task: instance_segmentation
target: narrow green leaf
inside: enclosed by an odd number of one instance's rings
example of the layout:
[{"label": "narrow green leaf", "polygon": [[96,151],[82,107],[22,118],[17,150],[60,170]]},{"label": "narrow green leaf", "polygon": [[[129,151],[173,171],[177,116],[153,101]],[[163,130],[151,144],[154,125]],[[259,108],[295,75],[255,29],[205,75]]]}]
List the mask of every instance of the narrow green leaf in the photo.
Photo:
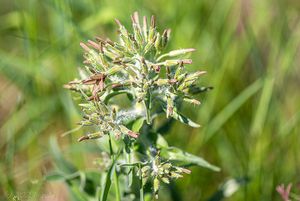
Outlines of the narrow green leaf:
[{"label": "narrow green leaf", "polygon": [[48,174],[43,178],[47,181],[54,181],[61,180],[65,180],[65,175],[64,177],[63,173],[57,172],[52,172]]},{"label": "narrow green leaf", "polygon": [[139,165],[144,164],[140,162],[136,162],[134,163],[124,163],[119,165],[119,167],[138,167]]},{"label": "narrow green leaf", "polygon": [[59,169],[65,173],[70,174],[77,172],[77,169],[70,163],[66,160],[65,159],[62,154],[55,138],[53,137],[51,137],[50,140],[50,151],[55,161],[55,163],[58,167]]},{"label": "narrow green leaf", "polygon": [[255,116],[254,120],[253,121],[251,129],[251,133],[255,135],[258,134],[260,134],[264,126],[266,117],[268,112],[269,107],[268,107],[272,96],[274,84],[275,81],[273,77],[266,77],[264,81],[264,85],[262,91],[262,92]]},{"label": "narrow green leaf", "polygon": [[216,171],[220,171],[220,168],[216,167],[217,166],[212,165],[206,161],[202,158],[183,151],[181,149],[174,147],[169,147],[167,148],[162,148],[161,151],[161,155],[162,157],[172,161],[177,162],[181,165],[195,165],[210,169]]},{"label": "narrow green leaf", "polygon": [[192,127],[196,128],[200,127],[200,125],[194,122],[188,118],[174,110],[173,113],[172,117],[177,120]]},{"label": "narrow green leaf", "polygon": [[251,97],[262,87],[262,81],[263,80],[259,79],[254,82],[248,87],[244,90],[234,99],[221,111],[212,119],[210,123],[207,127],[207,133],[205,137],[205,141],[212,137],[233,114]]},{"label": "narrow green leaf", "polygon": [[132,96],[132,95],[129,91],[125,90],[121,90],[119,91],[115,91],[109,94],[105,97],[104,102],[106,104],[108,104],[108,101],[115,96],[122,94],[127,94],[128,96]]},{"label": "narrow green leaf", "polygon": [[[180,113],[178,112],[176,108],[174,108],[172,112],[172,117],[177,120],[192,127],[196,128],[200,127],[200,125],[194,122]],[[163,110],[167,113],[167,103],[163,101],[161,101],[162,106]]]},{"label": "narrow green leaf", "polygon": [[101,197],[100,201],[106,201],[108,196],[109,191],[111,184],[112,176],[114,175],[112,175],[114,171],[113,168],[114,170],[115,163],[113,163],[109,169],[106,175],[106,177],[105,181],[102,185],[102,188]]},{"label": "narrow green leaf", "polygon": [[113,174],[113,178],[115,186],[116,201],[121,201],[120,187],[119,184],[119,178],[117,174],[116,168],[114,168]]}]

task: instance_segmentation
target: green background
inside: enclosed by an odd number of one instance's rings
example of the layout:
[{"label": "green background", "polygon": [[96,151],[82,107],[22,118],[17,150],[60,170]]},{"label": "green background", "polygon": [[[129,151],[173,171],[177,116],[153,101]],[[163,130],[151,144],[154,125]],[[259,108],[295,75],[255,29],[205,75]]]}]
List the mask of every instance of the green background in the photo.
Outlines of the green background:
[{"label": "green background", "polygon": [[[77,67],[82,65],[82,50],[78,44],[96,36],[109,37],[114,40],[117,36],[114,18],[117,18],[128,27],[130,26],[130,15],[135,11],[150,17],[153,13],[157,18],[159,29],[172,28],[171,41],[168,49],[173,49],[194,47],[198,50],[192,54],[193,63],[191,70],[204,70],[208,72],[199,82],[205,86],[213,86],[215,89],[199,97],[202,103],[199,107],[191,106],[184,108],[184,113],[203,126],[197,130],[177,122],[167,137],[168,143],[200,156],[222,168],[221,172],[214,172],[201,168],[192,168],[192,174],[176,181],[176,200],[208,200],[225,181],[234,178],[249,178],[248,183],[240,187],[228,200],[281,200],[275,189],[278,184],[294,183],[293,193],[297,193],[296,185],[300,180],[300,141],[299,137],[300,125],[300,2],[296,0],[200,0],[196,1],[180,0],[175,1],[167,0],[129,1],[101,0],[38,0],[18,1],[0,0],[0,171],[0,199],[19,200],[68,200],[68,192],[62,183],[45,183],[43,177],[55,167],[49,149],[49,138],[56,138],[66,158],[82,170],[95,168],[92,161],[98,155],[92,148],[95,142],[77,143],[78,136],[82,135],[82,131],[61,138],[61,134],[76,127],[76,122],[80,121],[80,114],[69,93],[61,86],[79,75]],[[160,200],[172,200],[165,185],[162,190]]]}]

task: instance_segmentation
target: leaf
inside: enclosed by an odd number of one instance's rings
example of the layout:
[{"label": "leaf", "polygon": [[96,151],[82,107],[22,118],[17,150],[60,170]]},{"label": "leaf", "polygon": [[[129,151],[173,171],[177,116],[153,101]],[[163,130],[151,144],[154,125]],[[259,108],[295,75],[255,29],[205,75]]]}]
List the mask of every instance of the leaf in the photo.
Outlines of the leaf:
[{"label": "leaf", "polygon": [[122,94],[128,94],[126,95],[130,97],[133,95],[127,90],[121,90],[119,91],[115,91],[109,94],[105,97],[104,102],[106,104],[108,104],[108,101],[115,96]]},{"label": "leaf", "polygon": [[194,122],[188,118],[183,115],[179,113],[175,110],[174,109],[172,117],[177,120],[192,127],[196,128],[200,127],[200,125]]},{"label": "leaf", "polygon": [[212,137],[228,120],[231,116],[232,117],[235,112],[248,100],[255,94],[256,94],[259,89],[261,89],[262,85],[262,79],[258,79],[245,89],[237,96],[226,106],[212,119],[207,127],[207,133],[205,136],[205,141],[206,141]]},{"label": "leaf", "polygon": [[147,162],[142,163],[144,162],[135,162],[131,163],[123,163],[117,166],[120,167],[138,167],[138,166],[147,164]]},{"label": "leaf", "polygon": [[168,143],[167,142],[162,135],[158,134],[157,137],[156,143],[157,147],[160,147],[158,148],[163,147],[167,148],[168,147]]},{"label": "leaf", "polygon": [[262,130],[265,125],[266,116],[268,112],[269,107],[271,98],[272,96],[274,85],[274,79],[276,78],[270,77],[266,77],[263,84],[262,93],[260,99],[255,116],[251,126],[250,133],[255,134],[261,133]]},{"label": "leaf", "polygon": [[132,131],[136,132],[140,132],[139,131],[143,125],[144,119],[145,118],[141,118],[137,119],[133,124],[132,127]]},{"label": "leaf", "polygon": [[129,172],[128,173],[127,178],[128,176],[128,187],[131,187],[134,179],[135,174],[134,176],[134,168],[131,168]]},{"label": "leaf", "polygon": [[65,173],[70,174],[77,172],[77,170],[75,166],[74,166],[66,160],[65,159],[62,154],[55,138],[53,137],[51,137],[50,140],[50,151],[54,159],[55,163],[61,171]]},{"label": "leaf", "polygon": [[209,91],[213,89],[213,87],[198,87],[193,85],[189,87],[188,92],[193,95]]},{"label": "leaf", "polygon": [[65,175],[64,177],[63,173],[59,172],[54,171],[56,172],[52,172],[46,175],[44,178],[46,181],[54,181],[61,180],[65,180]]},{"label": "leaf", "polygon": [[[194,122],[180,113],[178,112],[176,108],[174,108],[172,112],[172,117],[177,120],[192,127],[196,128],[200,127],[200,125]],[[167,103],[163,101],[161,101],[162,106],[163,110],[167,113]]]},{"label": "leaf", "polygon": [[206,161],[202,158],[183,151],[181,149],[174,147],[169,147],[167,148],[162,148],[161,151],[161,155],[162,157],[172,161],[177,162],[181,165],[195,165],[210,169],[216,171],[220,171],[220,168],[216,167],[217,166],[212,165]]},{"label": "leaf", "polygon": [[187,49],[183,49],[173,50],[167,53],[160,56],[157,60],[158,61],[162,60],[162,58],[169,57],[174,57],[187,54],[188,53],[195,51],[195,49],[193,48],[185,48]]},{"label": "leaf", "polygon": [[115,162],[113,162],[106,175],[106,178],[104,183],[102,183],[102,188],[101,197],[100,201],[106,201],[107,199],[107,198],[111,184],[111,182],[114,170],[113,170],[115,166]]}]

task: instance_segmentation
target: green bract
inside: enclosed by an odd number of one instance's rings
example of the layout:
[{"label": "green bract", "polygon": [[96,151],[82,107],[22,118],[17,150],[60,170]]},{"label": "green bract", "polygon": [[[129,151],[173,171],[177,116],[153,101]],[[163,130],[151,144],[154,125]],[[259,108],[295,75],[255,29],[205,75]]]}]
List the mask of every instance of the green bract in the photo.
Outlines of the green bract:
[{"label": "green bract", "polygon": [[[131,34],[117,19],[119,42],[112,42],[109,38],[105,40],[97,37],[95,41],[88,40],[88,42],[79,44],[85,50],[84,59],[85,69],[80,80],[75,80],[69,83],[65,87],[79,93],[83,98],[81,105],[84,119],[79,123],[83,126],[93,126],[94,132],[81,137],[79,141],[98,138],[109,135],[110,154],[112,162],[109,174],[113,171],[118,175],[122,175],[126,177],[136,171],[139,178],[141,191],[140,196],[142,200],[145,182],[150,181],[153,186],[153,190],[157,198],[160,181],[168,184],[170,180],[179,178],[184,173],[190,173],[190,171],[177,165],[197,165],[217,170],[217,168],[198,157],[173,148],[169,147],[163,138],[153,126],[153,121],[157,115],[164,112],[167,118],[173,118],[193,127],[200,127],[179,112],[179,105],[184,102],[200,105],[199,101],[193,98],[193,94],[206,91],[207,88],[198,88],[195,83],[204,71],[188,73],[185,66],[191,64],[193,60],[185,58],[186,54],[193,52],[193,48],[174,50],[166,53],[165,49],[170,39],[170,29],[166,29],[161,34],[157,30],[155,19],[152,15],[149,25],[145,16],[141,25],[138,14],[134,13],[131,18],[133,29]],[[116,100],[122,94],[122,103],[124,97],[129,100],[130,106],[126,107]],[[117,143],[117,147],[112,148],[111,140],[119,140],[123,143]],[[103,189],[109,189],[110,184],[106,185]],[[103,195],[107,197],[107,191]],[[118,184],[122,180],[117,180]],[[123,196],[121,191],[119,196]],[[112,134],[115,138],[111,139]]]}]

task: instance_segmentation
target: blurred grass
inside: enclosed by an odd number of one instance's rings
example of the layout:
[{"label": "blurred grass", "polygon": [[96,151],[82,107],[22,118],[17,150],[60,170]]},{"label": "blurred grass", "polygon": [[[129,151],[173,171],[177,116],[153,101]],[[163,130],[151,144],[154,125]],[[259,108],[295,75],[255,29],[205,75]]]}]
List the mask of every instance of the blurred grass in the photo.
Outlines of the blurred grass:
[{"label": "blurred grass", "polygon": [[251,180],[228,200],[280,200],[274,188],[280,183],[299,182],[300,160],[299,141],[300,109],[300,58],[299,46],[300,34],[300,2],[293,0],[259,0],[187,1],[179,0],[153,1],[82,0],[49,0],[9,1],[1,0],[0,15],[0,147],[2,153],[0,157],[0,200],[14,196],[21,196],[25,201],[24,192],[34,194],[57,193],[53,187],[43,181],[43,177],[54,166],[50,156],[48,143],[51,136],[56,136],[67,158],[80,169],[92,166],[90,158],[98,151],[90,148],[91,143],[75,143],[79,132],[63,138],[59,135],[75,126],[80,117],[69,94],[62,88],[63,84],[76,77],[78,67],[82,62],[79,42],[98,35],[115,39],[117,34],[113,19],[118,18],[129,27],[129,15],[135,10],[146,16],[156,15],[160,29],[168,27],[172,28],[172,40],[170,48],[196,47],[197,51],[192,55],[194,62],[191,69],[203,69],[209,71],[200,84],[213,86],[214,90],[201,96],[202,104],[200,108],[186,107],[185,113],[192,113],[195,119],[203,126],[199,129],[192,129],[178,123],[168,136],[169,143],[201,156],[222,168],[220,173],[194,168],[192,175],[176,182],[178,191],[177,200],[207,200],[228,178],[240,178],[248,176]]}]

